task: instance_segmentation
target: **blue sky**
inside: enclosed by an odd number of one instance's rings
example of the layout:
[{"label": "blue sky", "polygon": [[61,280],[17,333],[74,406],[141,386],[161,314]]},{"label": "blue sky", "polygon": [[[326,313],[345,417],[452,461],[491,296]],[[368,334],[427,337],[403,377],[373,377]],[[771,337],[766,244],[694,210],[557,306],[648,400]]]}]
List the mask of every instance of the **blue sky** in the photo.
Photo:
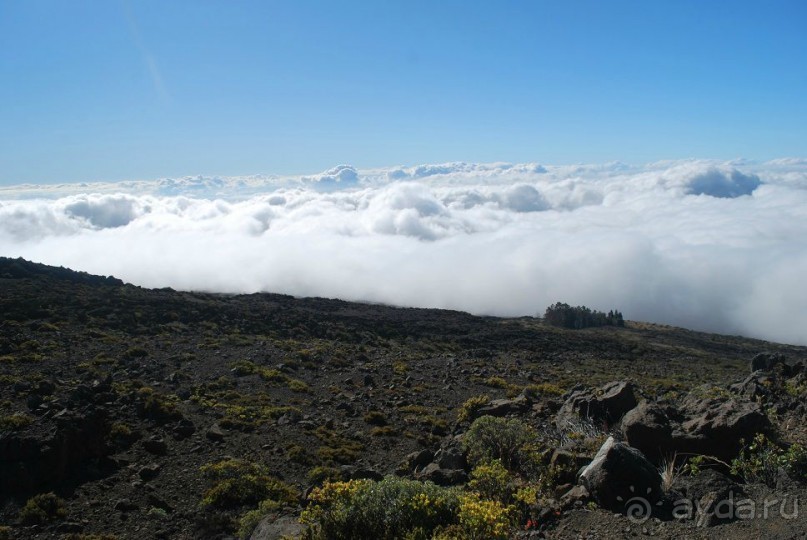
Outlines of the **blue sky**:
[{"label": "blue sky", "polygon": [[428,1],[375,2],[237,1],[28,1],[0,2],[0,184],[139,179],[197,174],[313,173],[343,162],[362,168],[462,160],[561,163],[618,161],[637,162],[691,157],[764,159],[805,155],[807,133],[807,3],[800,1],[735,2],[673,1],[480,2]]}]

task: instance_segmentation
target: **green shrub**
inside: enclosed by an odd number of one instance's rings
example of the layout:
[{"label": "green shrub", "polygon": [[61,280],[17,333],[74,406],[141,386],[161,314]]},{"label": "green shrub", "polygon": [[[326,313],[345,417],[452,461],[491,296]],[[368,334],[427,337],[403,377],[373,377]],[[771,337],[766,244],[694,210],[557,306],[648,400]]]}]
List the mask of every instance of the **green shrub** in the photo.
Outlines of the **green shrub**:
[{"label": "green shrub", "polygon": [[743,477],[745,482],[760,482],[774,488],[780,469],[784,469],[792,478],[804,480],[807,474],[807,450],[802,445],[794,444],[785,450],[778,446],[761,434],[757,434],[751,443],[743,448],[738,456],[731,462],[731,473]]},{"label": "green shrub", "polygon": [[310,483],[314,485],[321,485],[327,481],[330,482],[340,481],[342,478],[342,474],[340,470],[334,467],[322,466],[316,466],[309,470],[307,474],[307,478]]},{"label": "green shrub", "polygon": [[506,540],[509,536],[509,532],[511,524],[512,508],[504,505],[498,501],[481,499],[476,493],[466,493],[460,499],[460,505],[458,515],[459,524],[463,533],[462,538],[470,540]]},{"label": "green shrub", "polygon": [[180,419],[182,418],[182,414],[178,409],[176,403],[178,400],[177,396],[159,394],[149,387],[143,387],[138,390],[137,395],[137,409],[140,416],[154,421],[160,423],[164,423]]},{"label": "green shrub", "polygon": [[388,477],[381,481],[360,480],[326,483],[321,487],[314,489],[309,497],[309,504],[300,519],[311,526],[310,537],[338,540],[388,540],[400,538],[429,538],[439,525],[448,525],[457,521],[459,502],[458,489],[437,486],[429,482],[421,482],[393,477]]},{"label": "green shrub", "polygon": [[254,373],[258,370],[258,366],[252,362],[247,360],[240,360],[231,364],[231,371],[234,375],[239,376],[246,376]]},{"label": "green shrub", "polygon": [[484,384],[496,388],[507,389],[510,385],[504,378],[496,376],[492,376],[485,379]]},{"label": "green shrub", "polygon": [[237,536],[241,539],[248,539],[261,520],[267,515],[276,512],[282,508],[282,504],[276,501],[270,499],[262,501],[256,509],[246,512],[239,520],[239,524]]},{"label": "green shrub", "polygon": [[489,416],[482,416],[473,422],[463,440],[463,444],[468,452],[468,459],[473,464],[485,461],[499,460],[508,471],[521,472],[526,461],[526,451],[536,438],[535,434],[531,428],[517,419],[510,420]]},{"label": "green shrub", "polygon": [[475,419],[479,410],[490,403],[490,397],[486,395],[481,395],[472,397],[466,400],[460,408],[457,417],[458,421],[461,422],[471,421]]},{"label": "green shrub", "polygon": [[255,504],[267,499],[290,504],[296,501],[297,494],[294,489],[281,481],[270,476],[266,467],[262,465],[237,459],[229,459],[202,466],[200,470],[213,484],[203,495],[202,506],[226,509]]},{"label": "green shrub", "polygon": [[394,427],[390,426],[381,426],[371,428],[370,435],[374,437],[393,437],[398,435],[398,431]]},{"label": "green shrub", "polygon": [[7,430],[12,431],[21,429],[33,423],[34,418],[28,415],[19,413],[15,413],[7,416],[0,417],[0,431],[3,431]]},{"label": "green shrub", "polygon": [[286,382],[288,388],[294,392],[302,393],[305,392],[309,392],[310,390],[309,386],[304,381],[297,379],[292,378],[288,378]]},{"label": "green shrub", "polygon": [[534,384],[524,387],[524,394],[533,399],[536,399],[541,396],[550,396],[557,397],[565,394],[565,390],[557,385],[552,383],[537,383],[539,384]]},{"label": "green shrub", "polygon": [[23,524],[41,524],[66,517],[66,511],[64,507],[64,501],[52,492],[37,495],[29,499],[21,510],[19,515],[20,519]]},{"label": "green shrub", "polygon": [[513,478],[509,471],[502,464],[499,459],[478,464],[471,472],[467,488],[477,493],[484,499],[491,499],[506,503],[510,502],[512,495],[512,487],[511,483]]}]

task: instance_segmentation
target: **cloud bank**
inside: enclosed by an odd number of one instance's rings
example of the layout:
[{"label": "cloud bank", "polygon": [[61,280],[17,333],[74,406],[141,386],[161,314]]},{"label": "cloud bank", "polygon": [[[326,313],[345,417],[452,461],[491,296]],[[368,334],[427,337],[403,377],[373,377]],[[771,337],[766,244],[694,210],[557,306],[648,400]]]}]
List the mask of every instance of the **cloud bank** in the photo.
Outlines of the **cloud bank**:
[{"label": "cloud bank", "polygon": [[301,296],[321,296],[413,306],[448,308],[504,316],[540,314],[551,303],[561,301],[606,310],[618,307],[627,318],[807,345],[807,187],[807,160],[791,158],[765,162],[674,161],[635,166],[618,163],[571,166],[454,163],[361,170],[345,164],[312,176],[193,177],[136,182],[0,188],[0,253],[117,277],[142,286],[227,292],[273,291]]}]

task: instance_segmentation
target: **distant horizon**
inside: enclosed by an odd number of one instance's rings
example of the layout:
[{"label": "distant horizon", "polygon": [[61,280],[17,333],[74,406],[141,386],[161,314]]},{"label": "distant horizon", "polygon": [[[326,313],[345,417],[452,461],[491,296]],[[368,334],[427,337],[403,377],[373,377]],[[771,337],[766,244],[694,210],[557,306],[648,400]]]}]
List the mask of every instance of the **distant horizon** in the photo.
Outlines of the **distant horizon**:
[{"label": "distant horizon", "polygon": [[502,316],[533,315],[557,300],[601,310],[619,309],[631,319],[805,345],[807,290],[802,281],[807,270],[807,158],[786,158],[769,161],[667,160],[638,166],[621,163],[570,165],[456,162],[370,169],[341,165],[311,175],[239,177],[196,176],[116,183],[38,185],[0,188],[0,253],[120,278],[142,286],[235,293],[264,291],[411,306],[455,309],[472,313]]},{"label": "distant horizon", "polygon": [[402,169],[414,169],[418,167],[431,167],[461,164],[476,166],[489,166],[502,165],[519,166],[532,164],[550,167],[574,167],[603,166],[618,164],[637,169],[659,164],[690,163],[714,163],[735,164],[739,166],[773,164],[784,161],[807,162],[807,157],[795,155],[783,155],[765,159],[750,158],[746,156],[737,156],[727,159],[713,156],[709,157],[664,158],[645,161],[632,161],[616,159],[601,161],[584,161],[550,162],[538,159],[517,161],[497,160],[488,161],[446,160],[433,162],[363,166],[345,162],[336,163],[322,169],[290,172],[272,171],[256,171],[237,174],[223,174],[200,171],[186,174],[168,175],[160,175],[149,177],[104,178],[54,181],[26,182],[0,184],[0,194],[11,189],[25,187],[56,187],[61,185],[70,186],[92,186],[116,184],[147,184],[169,179],[189,179],[193,178],[220,179],[272,178],[287,179],[299,179],[315,177],[337,168],[346,166],[361,172],[375,172]]}]

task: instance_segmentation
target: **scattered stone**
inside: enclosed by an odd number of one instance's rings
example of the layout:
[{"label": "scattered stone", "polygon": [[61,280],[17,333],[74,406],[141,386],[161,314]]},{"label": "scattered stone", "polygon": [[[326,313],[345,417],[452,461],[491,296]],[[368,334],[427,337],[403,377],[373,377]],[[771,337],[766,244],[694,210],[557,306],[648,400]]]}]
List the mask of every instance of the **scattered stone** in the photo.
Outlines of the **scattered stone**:
[{"label": "scattered stone", "polygon": [[196,429],[194,423],[187,419],[181,419],[174,428],[172,432],[175,439],[180,440],[185,439],[189,437],[194,433]]},{"label": "scattered stone", "polygon": [[561,508],[567,508],[572,506],[579,502],[584,502],[589,499],[590,499],[591,495],[586,487],[581,485],[577,485],[567,490],[560,498]]},{"label": "scattered stone", "polygon": [[208,439],[215,442],[224,440],[226,434],[224,430],[217,424],[213,424],[206,432],[205,434]]},{"label": "scattered stone", "polygon": [[149,481],[153,479],[159,474],[161,467],[158,463],[152,463],[141,468],[138,472],[139,477],[145,482]]},{"label": "scattered stone", "polygon": [[531,406],[531,401],[523,394],[522,394],[513,399],[497,399],[482,407],[476,412],[475,417],[479,417],[487,415],[491,416],[502,417],[515,414],[520,414],[528,410]]},{"label": "scattered stone", "polygon": [[173,506],[157,495],[153,493],[147,493],[147,501],[150,506],[158,508],[163,510],[168,513],[172,513],[174,510]]},{"label": "scattered stone", "polygon": [[81,523],[68,521],[59,524],[56,528],[57,532],[65,534],[78,533],[82,532],[85,526]]},{"label": "scattered stone", "polygon": [[143,441],[142,444],[143,448],[148,452],[154,455],[163,456],[167,454],[168,446],[164,439],[155,436]]},{"label": "scattered stone", "polygon": [[304,527],[297,518],[290,516],[274,517],[276,516],[267,516],[256,527],[249,538],[251,540],[279,540],[287,538],[297,538],[301,537],[304,531]]},{"label": "scattered stone", "polygon": [[138,506],[130,501],[130,500],[125,498],[117,501],[113,508],[118,511],[124,513],[132,511],[137,510]]}]

